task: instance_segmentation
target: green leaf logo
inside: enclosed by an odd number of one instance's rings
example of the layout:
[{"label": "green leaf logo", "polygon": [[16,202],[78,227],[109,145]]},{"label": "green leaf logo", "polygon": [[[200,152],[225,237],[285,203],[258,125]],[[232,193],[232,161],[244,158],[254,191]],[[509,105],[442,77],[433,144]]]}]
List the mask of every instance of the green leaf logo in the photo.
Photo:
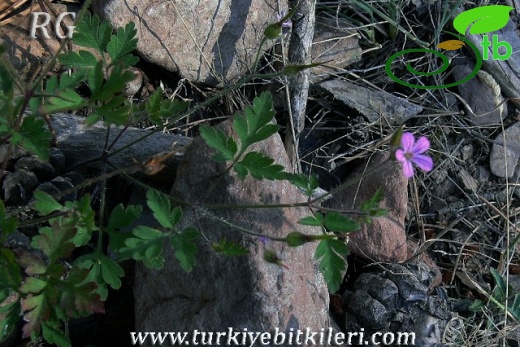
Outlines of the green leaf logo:
[{"label": "green leaf logo", "polygon": [[458,15],[453,21],[453,25],[456,30],[464,36],[468,28],[470,28],[470,34],[482,34],[498,30],[504,27],[509,20],[509,13],[513,8],[513,7],[502,5],[490,5],[476,8],[466,11]]}]

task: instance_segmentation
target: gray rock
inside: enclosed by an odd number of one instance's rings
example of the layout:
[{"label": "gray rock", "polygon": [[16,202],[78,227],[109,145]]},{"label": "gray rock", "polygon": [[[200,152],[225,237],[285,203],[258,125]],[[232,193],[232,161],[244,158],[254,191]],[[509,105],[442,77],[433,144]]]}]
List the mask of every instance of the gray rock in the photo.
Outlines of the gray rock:
[{"label": "gray rock", "polygon": [[409,267],[394,263],[371,267],[366,270],[371,271],[362,273],[353,284],[343,295],[345,309],[345,331],[360,331],[363,327],[366,337],[376,332],[415,332],[415,346],[440,346],[442,342],[442,335],[447,323],[451,317],[451,310],[446,293],[438,288],[435,295],[428,295],[428,284],[432,281],[435,274],[428,271],[425,264]]},{"label": "gray rock", "polygon": [[50,149],[49,158],[49,162],[57,172],[60,172],[65,169],[65,167],[66,161],[65,156],[61,150],[57,148],[53,147]]},{"label": "gray rock", "polygon": [[44,182],[52,179],[55,175],[55,171],[52,165],[48,163],[43,161],[34,155],[26,156],[18,160],[15,165],[15,170],[24,170],[29,171],[34,173],[40,182]]},{"label": "gray rock", "polygon": [[373,90],[360,86],[344,80],[334,79],[317,84],[319,87],[331,93],[335,98],[343,103],[347,106],[355,109],[365,116],[372,122],[378,121],[382,117],[391,124],[395,125],[399,125],[403,123],[408,119],[422,112],[423,108],[404,99],[394,96],[390,93]]},{"label": "gray rock", "polygon": [[69,193],[63,195],[59,200],[62,201],[72,201],[76,199],[77,197],[77,191],[71,191],[70,190],[74,188],[74,185],[68,180],[63,177],[59,176],[54,178],[54,179],[50,181],[60,192],[70,191]]},{"label": "gray rock", "polygon": [[[490,155],[490,164],[491,172],[495,175],[502,178],[508,177],[509,178],[513,177],[517,163],[520,157],[520,122],[517,122],[495,138]],[[506,146],[504,146],[504,137],[505,139]]]},{"label": "gray rock", "polygon": [[[276,21],[277,0],[254,0],[240,1],[222,0],[163,2],[148,0],[131,0],[127,1],[111,0],[96,0],[93,9],[117,28],[122,27],[131,21],[135,21],[139,39],[137,51],[144,60],[154,63],[170,71],[177,72],[183,77],[192,81],[211,85],[215,85],[222,81],[231,81],[243,75],[252,68],[263,33],[268,24]],[[287,1],[280,1],[281,10],[287,8]],[[267,41],[264,49],[268,49],[273,41]]]},{"label": "gray rock", "polygon": [[52,196],[58,196],[56,195],[60,193],[60,191],[55,185],[50,182],[45,182],[41,184],[36,188],[36,189],[44,192]]},{"label": "gray rock", "polygon": [[[401,164],[390,161],[384,167],[361,179],[361,181],[336,194],[335,198],[327,202],[329,207],[340,210],[359,210],[360,205],[371,198],[378,188],[384,188],[383,199],[379,206],[388,210],[388,216],[374,218],[372,224],[363,224],[361,230],[350,234],[349,247],[353,253],[370,260],[377,261],[403,261],[407,259],[407,248],[404,224],[408,203],[407,178],[403,175]],[[351,177],[365,170],[370,170],[383,162],[389,154],[375,153],[367,164],[362,164]]]},{"label": "gray rock", "polygon": [[33,191],[38,185],[38,180],[35,174],[31,172],[23,170],[12,172],[8,172],[4,178],[3,186],[4,196],[5,202],[10,205],[22,204],[26,203]]},{"label": "gray rock", "polygon": [[[180,229],[189,225],[200,228],[209,242],[201,238],[197,242],[197,263],[190,274],[181,269],[171,249],[164,252],[165,267],[159,271],[147,269],[137,264],[134,292],[136,304],[136,329],[140,331],[191,331],[195,328],[202,331],[227,331],[230,326],[241,331],[246,328],[250,331],[271,331],[275,326],[281,330],[310,328],[317,331],[328,326],[328,293],[324,281],[313,260],[316,244],[311,243],[297,248],[289,248],[285,243],[268,241],[265,245],[256,238],[239,232],[205,215],[203,210],[186,208]],[[263,204],[305,201],[305,197],[293,186],[284,181],[257,181],[248,177],[242,182],[233,171],[221,176],[213,191],[209,192],[218,173],[222,173],[226,167],[211,160],[214,152],[198,137],[189,147],[179,168],[172,192],[175,197],[199,206],[210,204]],[[211,209],[214,215],[243,228],[271,236],[282,237],[295,230],[307,233],[318,234],[319,230],[298,225],[297,221],[309,212],[302,208],[246,209]],[[270,156],[278,163],[288,167],[289,161],[279,137],[275,136],[254,146],[254,149]],[[249,255],[237,258],[229,258],[215,253],[208,243],[224,238],[244,246],[250,251]],[[283,259],[287,268],[277,266],[264,260],[263,253],[266,248],[274,251]],[[232,132],[229,120],[220,126],[228,133]]]}]

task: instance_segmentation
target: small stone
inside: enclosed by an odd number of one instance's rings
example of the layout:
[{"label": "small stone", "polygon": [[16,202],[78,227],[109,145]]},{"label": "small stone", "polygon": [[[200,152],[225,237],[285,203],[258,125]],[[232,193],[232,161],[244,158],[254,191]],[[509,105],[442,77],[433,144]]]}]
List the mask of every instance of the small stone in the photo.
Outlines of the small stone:
[{"label": "small stone", "polygon": [[72,183],[72,185],[76,186],[80,184],[84,181],[84,178],[82,174],[77,171],[70,171],[63,175],[63,177]]},{"label": "small stone", "polygon": [[[74,185],[68,180],[60,176],[59,176],[55,178],[50,182],[61,192],[63,192],[74,188]],[[76,191],[71,191],[71,192],[64,195],[58,200],[62,201],[71,201],[76,200],[77,195]]]},{"label": "small stone", "polygon": [[391,124],[402,124],[408,119],[422,112],[423,107],[412,103],[405,99],[397,97],[389,93],[373,90],[342,80],[335,79],[327,81],[318,84],[318,86],[332,94],[334,98],[340,101],[347,106],[355,109],[365,116],[369,121],[374,122],[382,118]]},{"label": "small stone", "polygon": [[474,174],[475,180],[476,178],[479,183],[483,183],[489,181],[490,173],[488,169],[486,167],[482,166],[478,166]]},{"label": "small stone", "polygon": [[472,157],[473,153],[473,146],[472,144],[468,144],[463,147],[462,148],[460,151],[461,159],[465,161],[469,160]]},{"label": "small stone", "polygon": [[476,192],[478,188],[478,184],[476,180],[470,175],[468,171],[463,168],[459,168],[461,169],[457,172],[457,175],[465,189],[474,192]]},{"label": "small stone", "polygon": [[65,169],[66,160],[65,156],[61,150],[57,148],[54,147],[50,149],[49,160],[50,163],[58,173]]},{"label": "small stone", "polygon": [[48,163],[43,161],[34,155],[23,157],[16,162],[15,166],[15,170],[24,170],[29,171],[34,173],[40,182],[44,182],[50,180],[55,176],[55,172],[53,166]]},{"label": "small stone", "polygon": [[38,184],[38,180],[35,174],[31,172],[23,170],[12,172],[7,173],[4,179],[3,186],[5,202],[10,205],[23,204],[27,202],[28,196],[30,196]]},{"label": "small stone", "polygon": [[[517,163],[520,157],[520,122],[517,122],[495,138],[490,157],[490,162],[491,172],[495,175],[502,178],[508,177],[509,178],[513,177]],[[504,148],[504,137],[506,145]]]},{"label": "small stone", "polygon": [[45,182],[41,184],[36,188],[36,189],[44,192],[52,196],[55,196],[60,193],[60,191],[55,185],[50,182]]}]

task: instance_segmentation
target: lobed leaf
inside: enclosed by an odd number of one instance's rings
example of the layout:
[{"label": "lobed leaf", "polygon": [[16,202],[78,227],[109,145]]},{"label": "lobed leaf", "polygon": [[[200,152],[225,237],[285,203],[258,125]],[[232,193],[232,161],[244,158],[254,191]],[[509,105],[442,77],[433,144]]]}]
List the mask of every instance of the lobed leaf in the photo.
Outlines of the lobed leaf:
[{"label": "lobed leaf", "polygon": [[174,208],[172,207],[169,199],[165,195],[161,193],[156,190],[149,190],[146,194],[147,199],[147,203],[150,208],[153,212],[153,214],[157,221],[163,226],[167,228],[173,229],[180,220],[182,216],[182,209],[178,206]]},{"label": "lobed leaf", "polygon": [[152,95],[147,102],[145,108],[151,120],[157,124],[161,124],[163,118],[172,118],[177,116],[180,114],[188,107],[189,103],[181,101],[168,99],[162,100],[163,90],[159,87]]},{"label": "lobed leaf", "polygon": [[313,216],[309,216],[302,218],[297,222],[302,225],[316,226],[320,226],[320,227],[324,225],[324,218],[322,214],[318,212]]},{"label": "lobed leaf", "polygon": [[217,150],[217,154],[212,159],[218,162],[223,162],[232,160],[237,152],[237,146],[235,141],[231,137],[227,137],[224,132],[220,129],[204,125],[199,128],[199,131],[201,136],[209,146]]},{"label": "lobed leaf", "polygon": [[158,230],[140,225],[132,230],[132,236],[125,239],[125,246],[121,248],[119,252],[123,259],[131,258],[140,261],[142,260],[144,265],[149,268],[160,269],[164,263],[164,259],[162,255],[163,249],[163,240],[165,236]]},{"label": "lobed leaf", "polygon": [[109,55],[113,64],[129,53],[131,53],[137,46],[138,41],[136,37],[137,33],[134,22],[128,22],[124,28],[119,28],[116,33],[116,35],[112,35],[110,40],[106,48]]},{"label": "lobed leaf", "polygon": [[177,233],[173,234],[170,238],[170,243],[175,251],[175,257],[179,260],[181,268],[190,273],[194,266],[196,261],[195,254],[197,253],[197,249],[194,241],[199,237],[199,233],[196,229],[192,228],[185,228],[181,233]]},{"label": "lobed leaf", "polygon": [[44,120],[39,119],[35,116],[30,115],[25,117],[21,126],[18,132],[13,132],[11,140],[13,146],[20,144],[28,151],[37,155],[41,159],[45,161],[48,160],[49,152],[49,146],[50,134],[44,124]]},{"label": "lobed leaf", "polygon": [[284,179],[285,177],[284,166],[277,164],[273,164],[274,160],[258,152],[248,152],[241,161],[235,164],[234,169],[242,180],[249,174],[254,178],[258,180],[265,179],[271,180]]},{"label": "lobed leaf", "polygon": [[324,226],[330,231],[342,233],[346,233],[356,231],[360,229],[360,226],[358,222],[351,219],[351,218],[344,216],[338,212],[331,212],[326,215],[324,221]]},{"label": "lobed leaf", "polygon": [[343,275],[346,268],[346,260],[343,258],[349,254],[349,249],[345,243],[336,239],[323,239],[317,246],[315,254],[316,259],[321,259],[319,265],[320,270],[324,276],[326,282],[328,286],[329,292],[334,293],[338,290],[343,279]]},{"label": "lobed leaf", "polygon": [[213,242],[212,244],[212,248],[218,253],[231,257],[236,256],[240,256],[249,254],[249,250],[246,248],[242,246],[231,241],[229,241],[224,238],[224,239],[219,240],[219,242]]},{"label": "lobed leaf", "polygon": [[270,93],[264,92],[258,97],[254,98],[252,107],[247,107],[244,114],[235,116],[233,122],[233,126],[238,135],[241,142],[240,152],[243,153],[248,147],[254,143],[259,142],[268,138],[274,134],[280,129],[276,124],[269,124],[274,117],[275,113],[272,107],[272,98]]},{"label": "lobed leaf", "polygon": [[123,204],[118,204],[112,211],[108,221],[107,229],[113,231],[121,229],[127,227],[131,225],[138,219],[141,214],[142,210],[142,206],[140,205],[135,206],[131,205],[125,207]]},{"label": "lobed leaf", "polygon": [[40,190],[36,190],[33,195],[35,199],[33,206],[40,215],[45,216],[53,212],[63,210],[63,206],[56,201],[52,196],[45,192]]},{"label": "lobed leaf", "polygon": [[6,213],[5,206],[3,200],[0,199],[0,236],[0,243],[4,243],[2,241],[9,235],[15,232],[18,225],[18,221],[16,218],[12,217],[8,217]]},{"label": "lobed leaf", "polygon": [[72,41],[77,45],[84,47],[89,47],[95,49],[102,54],[106,49],[112,33],[112,28],[108,21],[104,20],[101,22],[98,15],[91,16],[90,12],[85,12],[83,16],[75,23],[76,26]]},{"label": "lobed leaf", "polygon": [[[89,52],[84,50],[80,50],[79,52],[75,52],[71,51],[67,53],[60,55],[59,59],[61,63],[65,66],[69,67],[84,68],[88,68],[95,67],[98,62],[98,60],[93,54]],[[75,75],[75,73],[71,75]]]}]

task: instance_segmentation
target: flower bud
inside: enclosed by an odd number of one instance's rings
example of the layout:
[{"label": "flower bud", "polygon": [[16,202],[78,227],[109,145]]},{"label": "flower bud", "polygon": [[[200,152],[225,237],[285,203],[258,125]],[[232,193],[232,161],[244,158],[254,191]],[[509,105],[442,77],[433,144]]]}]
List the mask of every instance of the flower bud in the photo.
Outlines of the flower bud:
[{"label": "flower bud", "polygon": [[296,231],[294,231],[287,235],[286,240],[288,246],[293,247],[298,247],[304,244],[313,240],[312,237],[308,236]]},{"label": "flower bud", "polygon": [[282,33],[282,23],[279,22],[268,25],[267,27],[264,31],[264,36],[268,39],[275,39],[279,37]]}]

